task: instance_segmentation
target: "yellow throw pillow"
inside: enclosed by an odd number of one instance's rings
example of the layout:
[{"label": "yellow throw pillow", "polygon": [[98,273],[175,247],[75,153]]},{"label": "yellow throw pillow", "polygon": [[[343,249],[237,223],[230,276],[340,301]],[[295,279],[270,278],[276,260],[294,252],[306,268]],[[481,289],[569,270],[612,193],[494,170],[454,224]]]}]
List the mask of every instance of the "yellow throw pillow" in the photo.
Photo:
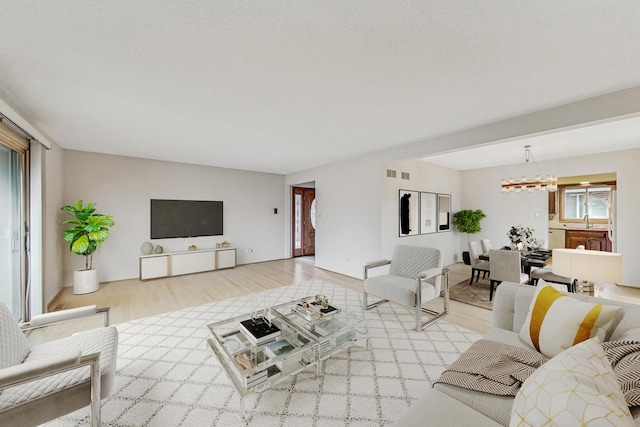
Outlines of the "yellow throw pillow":
[{"label": "yellow throw pillow", "polygon": [[543,283],[538,285],[524,324],[519,334],[520,339],[536,349],[546,356],[552,358],[566,349],[581,342],[597,336],[600,331],[604,331],[620,311],[619,307],[581,301],[558,291],[551,286]]},{"label": "yellow throw pillow", "polygon": [[615,374],[602,347],[596,339],[590,339],[566,350],[543,365],[524,382],[514,401],[509,427],[569,426],[618,427],[631,427],[635,425]]}]

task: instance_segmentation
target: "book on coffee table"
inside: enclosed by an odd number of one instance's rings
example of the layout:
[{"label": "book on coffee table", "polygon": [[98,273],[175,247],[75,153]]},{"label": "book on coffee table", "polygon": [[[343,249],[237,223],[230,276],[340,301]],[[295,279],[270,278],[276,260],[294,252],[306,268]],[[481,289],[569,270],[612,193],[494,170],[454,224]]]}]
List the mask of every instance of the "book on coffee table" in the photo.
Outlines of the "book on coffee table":
[{"label": "book on coffee table", "polygon": [[268,342],[280,336],[282,331],[274,324],[268,321],[263,317],[258,317],[256,318],[251,318],[240,322],[240,329],[253,344],[258,345]]},{"label": "book on coffee table", "polygon": [[295,349],[295,347],[288,340],[282,339],[266,345],[264,352],[268,357],[273,358],[281,356],[286,354]]}]

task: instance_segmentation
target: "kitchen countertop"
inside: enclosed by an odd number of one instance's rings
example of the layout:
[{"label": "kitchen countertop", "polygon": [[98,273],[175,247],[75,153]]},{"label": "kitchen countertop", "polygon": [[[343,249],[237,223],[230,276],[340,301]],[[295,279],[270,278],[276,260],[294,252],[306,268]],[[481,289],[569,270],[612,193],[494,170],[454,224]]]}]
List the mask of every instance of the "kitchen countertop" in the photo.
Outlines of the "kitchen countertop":
[{"label": "kitchen countertop", "polygon": [[548,230],[572,230],[595,231],[603,231],[607,230],[607,224],[594,224],[593,227],[587,228],[585,224],[573,223],[562,224],[554,223],[550,222],[548,226]]}]

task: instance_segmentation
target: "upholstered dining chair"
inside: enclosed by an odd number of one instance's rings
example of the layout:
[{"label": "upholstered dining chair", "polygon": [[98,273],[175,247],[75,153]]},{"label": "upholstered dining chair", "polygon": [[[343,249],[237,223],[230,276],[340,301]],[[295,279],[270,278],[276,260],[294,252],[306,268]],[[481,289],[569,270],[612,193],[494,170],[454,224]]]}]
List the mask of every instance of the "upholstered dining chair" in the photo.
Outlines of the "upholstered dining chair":
[{"label": "upholstered dining chair", "polygon": [[501,250],[495,250],[491,249],[489,253],[491,273],[490,288],[490,300],[491,302],[494,291],[494,286],[504,281],[523,284],[527,284],[529,280],[529,276],[522,272],[521,261],[521,255],[519,251]]},{"label": "upholstered dining chair", "polygon": [[[18,324],[6,306],[0,301],[0,426],[35,426],[89,405],[91,409],[91,426],[100,426],[101,398],[108,397],[115,379],[118,336],[116,328],[108,326],[109,310],[91,306],[49,313],[33,317],[29,323]],[[71,336],[33,346],[28,341],[25,335],[26,331],[92,315],[103,315],[105,326],[75,334]]]},{"label": "upholstered dining chair", "polygon": [[[394,302],[413,309],[415,314],[416,330],[421,331],[447,314],[449,298],[448,279],[448,269],[443,268],[443,261],[440,249],[406,245],[397,245],[394,249],[391,260],[383,260],[367,263],[363,269],[364,292],[363,303],[364,309],[367,310],[389,301]],[[421,307],[422,303],[440,296],[441,288],[444,292],[443,311],[439,312]],[[388,273],[369,277],[369,269],[390,265]],[[368,293],[383,299],[369,305],[368,300]],[[431,315],[429,320],[422,322],[422,313]]]},{"label": "upholstered dining chair", "polygon": [[487,239],[481,239],[480,243],[481,243],[482,254],[484,254],[488,255],[490,250],[492,249],[492,245],[491,244],[490,239],[486,238]]},{"label": "upholstered dining chair", "polygon": [[532,269],[530,275],[530,284],[536,287],[538,280],[542,279],[546,282],[549,282],[566,285],[569,292],[573,292],[573,284],[574,280],[571,278],[555,274],[552,270],[552,264],[547,264],[542,268]]},{"label": "upholstered dining chair", "polygon": [[471,241],[468,243],[472,272],[471,279],[469,284],[471,285],[474,280],[474,275],[476,282],[480,280],[480,273],[483,273],[483,278],[486,277],[487,273],[491,274],[490,271],[490,264],[488,261],[480,260],[479,256],[483,254],[480,243],[477,241]]}]

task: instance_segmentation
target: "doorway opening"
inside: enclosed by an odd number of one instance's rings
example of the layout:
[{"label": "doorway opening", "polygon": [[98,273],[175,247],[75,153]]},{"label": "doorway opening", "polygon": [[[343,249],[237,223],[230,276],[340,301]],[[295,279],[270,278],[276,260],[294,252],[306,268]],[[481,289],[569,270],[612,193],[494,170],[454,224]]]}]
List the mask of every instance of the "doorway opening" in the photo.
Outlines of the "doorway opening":
[{"label": "doorway opening", "polygon": [[315,260],[316,217],[315,212],[316,208],[315,183],[310,183],[303,186],[298,186],[292,187],[292,198],[291,202],[292,210],[292,257],[309,257],[312,261]]}]

